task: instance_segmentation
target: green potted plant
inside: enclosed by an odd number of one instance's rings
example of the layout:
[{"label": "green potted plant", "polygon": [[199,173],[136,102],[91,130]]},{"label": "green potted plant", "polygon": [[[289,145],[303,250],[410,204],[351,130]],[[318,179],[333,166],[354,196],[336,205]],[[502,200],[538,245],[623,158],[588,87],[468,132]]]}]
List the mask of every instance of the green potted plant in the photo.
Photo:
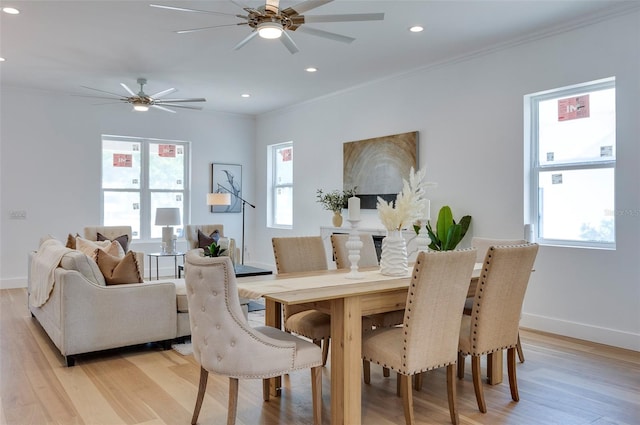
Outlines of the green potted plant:
[{"label": "green potted plant", "polygon": [[226,250],[219,245],[214,241],[212,244],[204,248],[204,255],[208,257],[218,257],[222,255],[223,255]]},{"label": "green potted plant", "polygon": [[471,216],[467,215],[463,216],[458,223],[453,218],[452,212],[450,206],[443,206],[439,212],[435,232],[432,228],[429,220],[426,226],[431,241],[429,248],[433,250],[440,251],[454,250],[455,248],[465,235],[469,227],[471,220]]},{"label": "green potted plant", "polygon": [[347,208],[348,204],[348,199],[356,194],[356,188],[345,190],[342,191],[336,190],[325,193],[322,189],[318,189],[316,194],[317,202],[322,204],[324,209],[331,211],[335,214],[332,219],[334,227],[340,227],[342,223],[342,218],[341,213],[343,209]]}]

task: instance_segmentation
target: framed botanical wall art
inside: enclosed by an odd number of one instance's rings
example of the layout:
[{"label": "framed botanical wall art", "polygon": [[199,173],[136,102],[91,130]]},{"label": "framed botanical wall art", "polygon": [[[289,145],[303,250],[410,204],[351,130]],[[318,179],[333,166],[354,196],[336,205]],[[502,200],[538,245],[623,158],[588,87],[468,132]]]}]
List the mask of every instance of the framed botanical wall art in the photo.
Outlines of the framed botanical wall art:
[{"label": "framed botanical wall art", "polygon": [[235,164],[212,163],[211,168],[211,193],[218,192],[227,193],[231,193],[231,205],[215,205],[211,206],[211,212],[218,213],[237,213],[241,212],[242,202],[239,197],[242,197],[242,166]]},{"label": "framed botanical wall art", "polygon": [[361,200],[361,209],[375,209],[378,195],[387,201],[395,200],[397,194],[402,190],[403,180],[408,178],[411,167],[417,170],[418,144],[418,131],[343,143],[343,190],[357,188],[357,195]]}]

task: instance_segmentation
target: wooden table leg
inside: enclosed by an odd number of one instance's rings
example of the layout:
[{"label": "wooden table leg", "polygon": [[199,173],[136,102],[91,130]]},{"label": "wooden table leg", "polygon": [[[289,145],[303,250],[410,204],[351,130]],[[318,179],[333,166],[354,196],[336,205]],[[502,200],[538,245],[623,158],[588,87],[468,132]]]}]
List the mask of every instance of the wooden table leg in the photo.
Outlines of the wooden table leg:
[{"label": "wooden table leg", "polygon": [[360,300],[357,296],[333,300],[331,310],[331,425],[357,425],[361,423],[361,340],[362,324]]},{"label": "wooden table leg", "polygon": [[488,383],[492,385],[496,385],[502,383],[503,379],[503,350],[499,350],[487,356],[487,373]]},{"label": "wooden table leg", "polygon": [[[281,304],[272,300],[267,299],[265,302],[265,325],[281,329],[282,325]],[[270,395],[276,397],[280,397],[281,393],[281,375],[270,379]]]}]

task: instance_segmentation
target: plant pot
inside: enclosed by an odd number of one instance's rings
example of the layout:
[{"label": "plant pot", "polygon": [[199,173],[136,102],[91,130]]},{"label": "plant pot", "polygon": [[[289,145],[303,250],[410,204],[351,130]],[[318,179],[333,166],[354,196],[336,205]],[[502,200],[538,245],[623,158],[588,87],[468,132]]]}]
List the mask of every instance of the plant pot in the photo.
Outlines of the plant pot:
[{"label": "plant pot", "polygon": [[343,220],[343,218],[340,211],[335,211],[333,216],[332,219],[332,223],[334,227],[341,227]]}]

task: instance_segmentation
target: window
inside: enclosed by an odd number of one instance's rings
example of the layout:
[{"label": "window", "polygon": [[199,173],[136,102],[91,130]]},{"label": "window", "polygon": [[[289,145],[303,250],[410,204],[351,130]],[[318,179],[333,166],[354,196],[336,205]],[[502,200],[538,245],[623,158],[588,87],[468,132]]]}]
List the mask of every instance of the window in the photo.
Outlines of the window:
[{"label": "window", "polygon": [[267,222],[270,227],[292,228],[293,222],[293,142],[279,144],[268,146],[268,172],[269,176],[268,180],[269,184],[268,192],[270,195],[268,201],[269,205],[268,212],[269,216]]},{"label": "window", "polygon": [[[161,226],[155,226],[155,212],[158,207],[180,207],[183,225],[188,214],[189,198],[187,179],[189,175],[188,164],[188,142],[144,139],[137,138],[103,135],[102,140],[102,225],[131,225],[134,239],[160,238],[162,234]],[[173,227],[178,236],[182,236],[182,225]]]},{"label": "window", "polygon": [[530,136],[530,222],[534,223],[535,239],[542,244],[615,249],[615,198],[616,133],[615,78],[602,80],[525,96],[525,122],[530,114],[529,130]]}]

